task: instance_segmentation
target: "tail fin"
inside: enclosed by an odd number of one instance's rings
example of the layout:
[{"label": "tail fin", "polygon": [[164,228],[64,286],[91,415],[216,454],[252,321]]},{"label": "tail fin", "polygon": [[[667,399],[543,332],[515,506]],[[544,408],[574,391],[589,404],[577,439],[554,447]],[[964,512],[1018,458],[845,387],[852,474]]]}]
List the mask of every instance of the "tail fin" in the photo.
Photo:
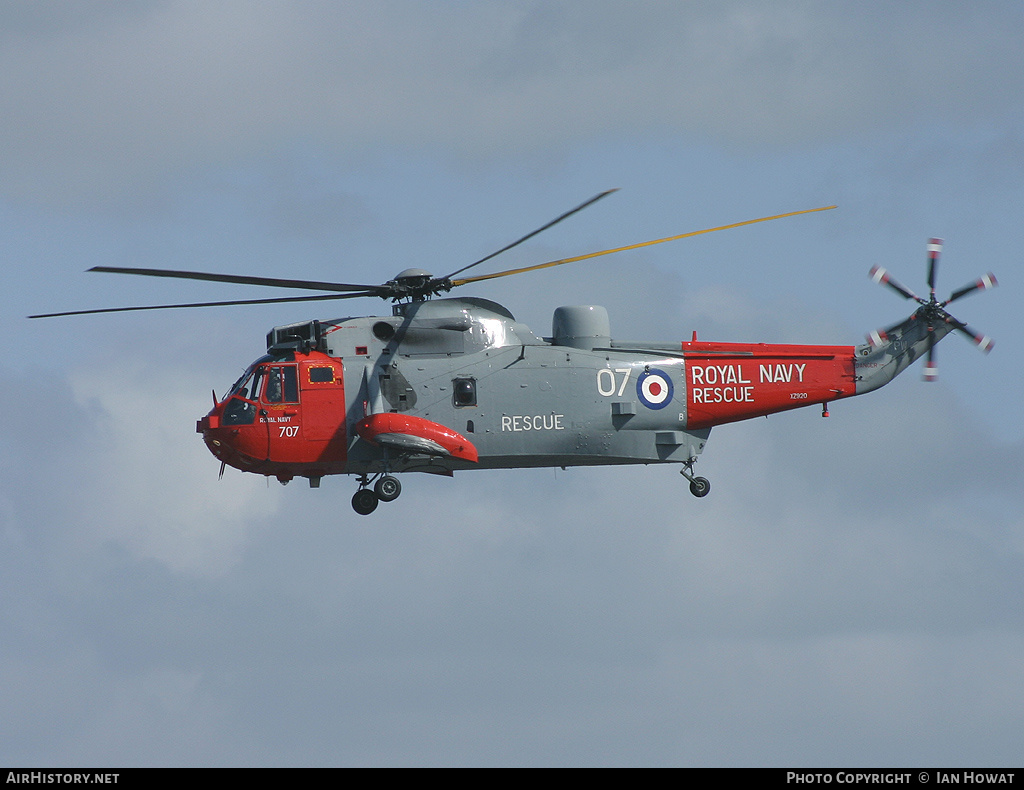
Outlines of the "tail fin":
[{"label": "tail fin", "polygon": [[[889,328],[872,332],[868,338],[869,342],[856,348],[855,361],[856,393],[862,394],[876,389],[888,383],[922,356],[930,356],[935,345],[957,327],[945,321],[930,321],[920,315],[919,310],[905,320]],[[926,377],[935,375],[934,359],[930,359],[925,372]]]}]

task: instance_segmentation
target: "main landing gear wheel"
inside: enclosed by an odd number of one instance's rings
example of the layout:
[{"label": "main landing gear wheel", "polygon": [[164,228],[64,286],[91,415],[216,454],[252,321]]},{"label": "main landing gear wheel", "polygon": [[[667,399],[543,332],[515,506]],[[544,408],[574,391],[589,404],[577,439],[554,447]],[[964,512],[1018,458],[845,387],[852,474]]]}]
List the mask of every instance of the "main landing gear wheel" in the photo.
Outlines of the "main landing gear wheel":
[{"label": "main landing gear wheel", "polygon": [[401,482],[395,477],[390,475],[385,475],[378,480],[374,487],[374,491],[379,500],[383,502],[391,502],[398,498],[402,490]]},{"label": "main landing gear wheel", "polygon": [[699,498],[706,496],[710,491],[710,483],[705,477],[693,477],[689,486],[691,494]]},{"label": "main landing gear wheel", "polygon": [[684,476],[689,482],[689,488],[692,495],[699,498],[707,496],[710,491],[711,487],[710,483],[707,478],[694,476],[692,467],[696,459],[692,458],[684,464],[684,468],[680,470],[680,474]]},{"label": "main landing gear wheel", "polygon": [[377,494],[372,490],[368,488],[359,488],[352,497],[352,506],[356,513],[363,515],[368,515],[376,509],[380,500]]}]

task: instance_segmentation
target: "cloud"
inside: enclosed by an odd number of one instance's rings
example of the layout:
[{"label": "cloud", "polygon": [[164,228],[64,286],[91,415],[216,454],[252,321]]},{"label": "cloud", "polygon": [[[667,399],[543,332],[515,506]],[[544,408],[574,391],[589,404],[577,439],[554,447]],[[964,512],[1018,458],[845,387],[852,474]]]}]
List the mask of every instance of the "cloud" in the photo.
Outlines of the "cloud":
[{"label": "cloud", "polygon": [[253,489],[264,485],[258,477],[228,475],[218,483],[216,476],[217,465],[197,434],[184,430],[209,409],[196,403],[196,393],[203,391],[207,382],[171,366],[158,371],[142,368],[122,377],[109,370],[91,373],[79,372],[73,382],[76,401],[90,407],[102,438],[98,450],[91,454],[88,476],[92,478],[81,493],[84,498],[83,526],[95,540],[116,542],[137,559],[152,558],[166,564],[172,571],[219,575],[239,561],[248,525],[257,517],[266,517],[276,512],[276,496],[253,498]]},{"label": "cloud", "polygon": [[385,145],[453,157],[492,160],[568,147],[611,134],[674,134],[750,147],[822,143],[884,126],[917,129],[948,123],[984,127],[1020,119],[1004,97],[1021,92],[1022,57],[1013,31],[1020,28],[1019,12],[1010,4],[891,9],[887,6],[823,6],[796,0],[770,9],[751,3],[603,5],[499,3],[434,6],[396,2],[348,5],[223,3],[212,6],[181,2],[137,4],[121,14],[81,12],[63,25],[42,26],[19,17],[0,58],[0,110],[19,121],[1,133],[5,192],[41,200],[110,199],[214,161],[255,158],[300,142],[321,145],[351,166]]},{"label": "cloud", "polygon": [[[174,365],[155,366],[126,354],[120,367],[97,365],[72,373],[70,388],[51,377],[18,387],[20,401],[30,404],[22,414],[22,428],[8,435],[4,466],[15,471],[4,495],[7,539],[24,548],[64,541],[91,556],[110,548],[139,560],[154,559],[176,572],[220,575],[239,561],[248,527],[253,520],[273,514],[276,508],[276,490],[254,501],[252,491],[264,485],[257,477],[227,477],[218,484],[216,464],[197,435],[187,429],[209,408],[196,397],[208,382]],[[50,480],[61,492],[60,498],[33,497],[43,480]]]}]

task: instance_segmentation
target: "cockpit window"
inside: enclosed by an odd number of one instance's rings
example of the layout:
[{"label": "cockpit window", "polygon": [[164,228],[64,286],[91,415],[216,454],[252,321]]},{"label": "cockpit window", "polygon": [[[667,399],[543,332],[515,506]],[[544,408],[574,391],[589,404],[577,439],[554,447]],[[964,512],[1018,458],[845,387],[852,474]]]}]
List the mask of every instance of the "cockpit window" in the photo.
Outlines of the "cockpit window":
[{"label": "cockpit window", "polygon": [[242,397],[248,397],[248,390],[249,380],[251,377],[251,369],[248,369],[239,379],[235,381],[221,399],[222,402],[229,397],[236,394],[240,394],[242,389],[245,388],[245,395]]},{"label": "cockpit window", "polygon": [[269,356],[258,360],[248,367],[242,375],[230,388],[224,398],[225,399],[233,395],[237,395],[246,398],[255,399],[257,393],[253,387],[253,377],[261,363],[269,359]]},{"label": "cockpit window", "polygon": [[291,403],[298,402],[298,392],[297,375],[295,365],[270,367],[266,369],[267,382],[264,400],[269,403]]},{"label": "cockpit window", "polygon": [[295,365],[268,365],[269,362],[291,361],[293,355],[272,357],[268,355],[256,361],[246,371],[232,386],[222,400],[230,400],[224,410],[223,425],[241,425],[252,424],[255,420],[257,408],[253,402],[261,399],[267,403],[295,403],[299,402],[298,389],[297,370]]},{"label": "cockpit window", "polygon": [[246,425],[251,424],[255,421],[256,409],[255,404],[236,396],[230,399],[224,411],[222,421],[222,425]]},{"label": "cockpit window", "polygon": [[265,368],[259,367],[254,372],[249,389],[248,395],[242,397],[247,397],[251,400],[257,400],[259,396],[263,379],[265,375]]},{"label": "cockpit window", "polygon": [[256,409],[255,404],[250,402],[258,397],[258,392],[263,373],[263,369],[253,364],[231,388],[224,399],[229,401],[223,413],[223,425],[242,425],[251,424],[255,421]]}]

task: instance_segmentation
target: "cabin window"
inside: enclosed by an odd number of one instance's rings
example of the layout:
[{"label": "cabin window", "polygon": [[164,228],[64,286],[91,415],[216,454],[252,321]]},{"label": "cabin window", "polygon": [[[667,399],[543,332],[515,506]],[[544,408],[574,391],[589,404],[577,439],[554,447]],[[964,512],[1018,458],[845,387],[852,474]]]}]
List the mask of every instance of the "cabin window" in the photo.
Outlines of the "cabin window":
[{"label": "cabin window", "polygon": [[453,380],[453,404],[457,407],[477,406],[477,398],[476,383],[475,379],[467,378],[458,378]]},{"label": "cabin window", "polygon": [[309,383],[334,383],[334,368],[326,366],[308,367]]}]

